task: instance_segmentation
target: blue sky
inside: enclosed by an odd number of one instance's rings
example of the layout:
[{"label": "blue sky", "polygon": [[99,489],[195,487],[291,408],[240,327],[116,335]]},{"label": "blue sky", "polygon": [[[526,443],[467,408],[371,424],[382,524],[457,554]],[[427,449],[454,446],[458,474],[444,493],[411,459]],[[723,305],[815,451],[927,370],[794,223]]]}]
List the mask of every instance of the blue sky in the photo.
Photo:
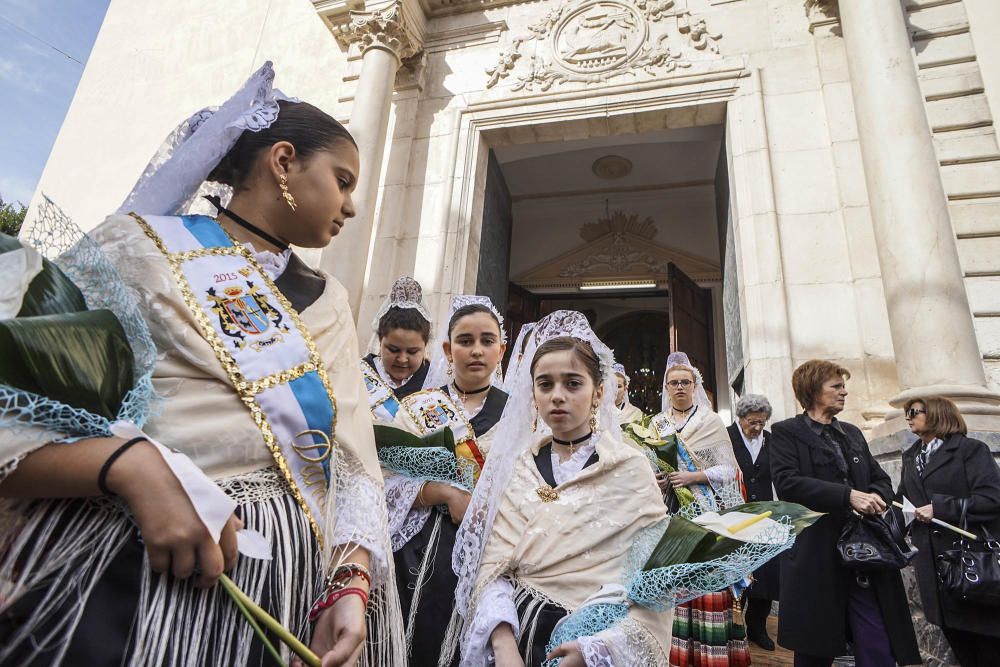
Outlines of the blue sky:
[{"label": "blue sky", "polygon": [[0,101],[3,111],[3,122],[0,128],[0,196],[6,201],[29,202],[71,102],[110,0],[0,0]]}]

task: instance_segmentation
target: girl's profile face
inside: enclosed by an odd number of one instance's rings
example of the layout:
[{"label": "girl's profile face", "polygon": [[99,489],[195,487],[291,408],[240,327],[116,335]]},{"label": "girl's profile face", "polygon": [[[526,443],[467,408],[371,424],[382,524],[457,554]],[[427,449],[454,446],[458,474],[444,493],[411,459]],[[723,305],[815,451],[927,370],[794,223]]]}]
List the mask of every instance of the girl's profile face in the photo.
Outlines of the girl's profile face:
[{"label": "girl's profile face", "polygon": [[327,246],[333,237],[339,234],[348,219],[356,215],[352,195],[356,185],[360,167],[358,150],[349,140],[338,140],[328,149],[315,153],[304,159],[297,159],[288,164],[287,188],[296,200],[296,209],[288,214],[283,225],[282,235],[289,243],[303,247],[318,248]]},{"label": "girl's profile face", "polygon": [[423,363],[426,349],[426,344],[420,332],[407,329],[396,328],[389,331],[380,341],[380,357],[387,372],[396,382],[402,382],[416,373]]},{"label": "girl's profile face", "polygon": [[533,394],[539,417],[546,423],[555,435],[578,433],[583,436],[589,429],[589,418],[599,402],[603,387],[596,386],[585,365],[571,349],[549,353],[537,360],[533,376]]},{"label": "girl's profile face", "polygon": [[476,312],[464,316],[456,322],[452,329],[449,340],[443,344],[444,353],[453,364],[455,381],[459,388],[467,391],[481,388],[489,385],[506,348],[502,343],[499,327],[496,321],[489,313]]}]

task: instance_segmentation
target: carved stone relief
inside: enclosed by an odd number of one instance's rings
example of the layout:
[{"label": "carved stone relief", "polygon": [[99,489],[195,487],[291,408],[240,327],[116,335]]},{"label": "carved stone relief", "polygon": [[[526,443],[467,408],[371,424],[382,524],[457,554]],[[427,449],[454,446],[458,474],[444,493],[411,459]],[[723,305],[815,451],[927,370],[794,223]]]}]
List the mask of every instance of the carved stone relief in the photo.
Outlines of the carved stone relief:
[{"label": "carved stone relief", "polygon": [[485,70],[488,77],[486,89],[511,76],[513,90],[546,91],[556,85],[573,82],[596,85],[623,76],[658,75],[689,67],[693,61],[717,57],[721,35],[712,31],[704,18],[678,6],[678,0],[557,0],[540,19],[526,27],[526,33],[512,36],[509,47],[500,50],[496,63]]}]

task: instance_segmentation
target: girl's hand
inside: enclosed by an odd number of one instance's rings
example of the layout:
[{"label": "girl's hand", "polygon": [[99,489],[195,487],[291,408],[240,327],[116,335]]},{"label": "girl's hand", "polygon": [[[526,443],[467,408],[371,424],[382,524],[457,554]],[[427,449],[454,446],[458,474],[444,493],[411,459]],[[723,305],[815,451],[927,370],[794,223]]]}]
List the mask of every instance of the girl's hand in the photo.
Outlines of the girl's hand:
[{"label": "girl's hand", "polygon": [[[366,631],[366,610],[362,597],[355,595],[348,595],[338,600],[333,606],[323,611],[317,620],[313,633],[310,649],[321,658],[322,667],[352,667],[356,665],[365,647]],[[297,656],[291,663],[293,667],[305,667]]]},{"label": "girl's hand", "polygon": [[237,558],[235,531],[243,527],[242,521],[234,515],[230,517],[217,544],[213,539],[199,517],[180,483],[155,447],[150,442],[140,442],[126,451],[110,468],[107,478],[108,488],[122,497],[133,513],[147,551],[151,569],[159,573],[168,571],[181,580],[191,577],[197,567],[200,573],[194,585],[204,588],[214,585],[220,575],[234,566]]},{"label": "girl's hand", "polygon": [[552,659],[560,657],[564,659],[559,663],[561,667],[586,667],[586,663],[581,650],[577,641],[570,641],[562,644],[555,648],[551,653],[546,656],[547,659]]},{"label": "girl's hand", "polygon": [[491,634],[491,644],[494,654],[495,664],[499,667],[525,667],[525,664],[519,653],[517,641],[509,624],[505,623],[501,623]]},{"label": "girl's hand", "polygon": [[453,523],[457,525],[462,522],[471,500],[471,494],[466,491],[450,486],[451,491],[447,503],[450,517]]},{"label": "girl's hand", "polygon": [[661,492],[664,492],[672,488],[670,480],[668,473],[662,471],[655,474],[655,476],[657,485]]},{"label": "girl's hand", "polygon": [[700,482],[697,472],[687,472],[677,471],[675,472],[669,473],[668,477],[671,485],[674,487],[686,487]]},{"label": "girl's hand", "polygon": [[930,523],[934,517],[933,516],[933,508],[932,504],[928,504],[915,509],[915,519],[924,523]]}]

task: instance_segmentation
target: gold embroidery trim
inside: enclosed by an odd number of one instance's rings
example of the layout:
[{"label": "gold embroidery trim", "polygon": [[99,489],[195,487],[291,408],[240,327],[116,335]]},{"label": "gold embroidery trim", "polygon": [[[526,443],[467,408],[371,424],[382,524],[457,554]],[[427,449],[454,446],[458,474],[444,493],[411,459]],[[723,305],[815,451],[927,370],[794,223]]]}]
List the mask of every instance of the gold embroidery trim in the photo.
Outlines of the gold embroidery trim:
[{"label": "gold embroidery trim", "polygon": [[[462,441],[470,440],[475,441],[476,437],[470,422],[466,417],[464,409],[456,404],[449,395],[439,389],[432,388],[413,393],[400,401],[400,405],[405,408],[407,413],[421,431],[420,435],[426,435],[430,432],[424,428],[420,416],[416,414],[412,407],[414,401],[410,400],[420,396],[436,393],[444,397],[448,403],[450,403],[455,410],[456,419],[466,427],[467,435]],[[448,427],[450,428],[453,420],[449,420]]]},{"label": "gold embroidery trim", "polygon": [[[271,452],[280,471],[288,483],[293,496],[307,517],[321,549],[324,543],[323,535],[291,472],[263,411],[253,396],[272,385],[262,386],[262,382],[277,384],[287,373],[290,381],[293,374],[301,370],[299,377],[307,372],[303,368],[310,365],[316,371],[328,395],[334,413],[330,433],[335,436],[338,411],[335,397],[314,341],[304,326],[299,315],[265,272],[252,254],[223,229],[235,246],[231,248],[208,248],[177,253],[170,253],[156,231],[138,214],[130,211],[131,216],[165,257],[184,300],[202,331],[203,336],[212,348],[241,399],[248,408],[255,423],[261,431],[265,444]],[[181,269],[181,263],[188,260],[213,255],[241,256],[254,268],[268,288],[291,318],[306,345],[309,355],[309,361],[294,368],[256,381],[248,381],[210,323]]]},{"label": "gold embroidery trim", "polygon": [[364,376],[372,380],[374,384],[379,385],[385,389],[387,393],[383,398],[377,401],[372,401],[371,397],[374,392],[368,392],[369,403],[369,407],[373,414],[375,409],[390,399],[394,397],[394,392],[385,384],[380,375],[365,361],[361,360],[361,369]]}]

